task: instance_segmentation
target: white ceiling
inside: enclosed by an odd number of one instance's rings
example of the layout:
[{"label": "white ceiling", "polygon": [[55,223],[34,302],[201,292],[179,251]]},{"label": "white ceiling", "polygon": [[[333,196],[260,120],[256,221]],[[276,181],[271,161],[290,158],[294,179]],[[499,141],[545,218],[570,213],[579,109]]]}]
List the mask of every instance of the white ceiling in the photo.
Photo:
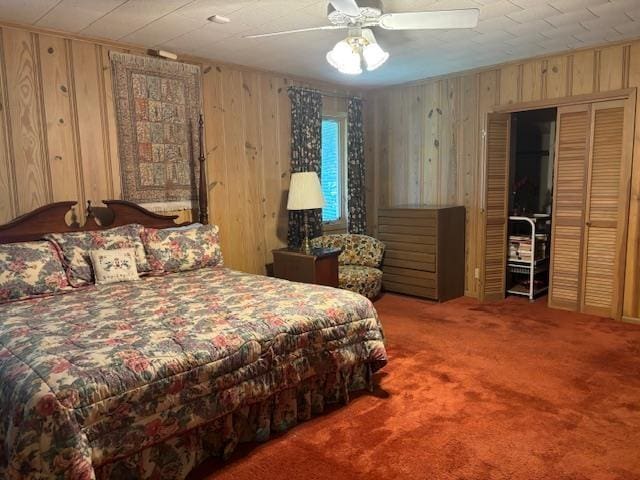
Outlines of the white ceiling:
[{"label": "white ceiling", "polygon": [[[354,77],[340,74],[326,63],[325,54],[338,41],[345,37],[345,31],[321,31],[258,39],[244,39],[242,35],[329,24],[326,18],[326,0],[0,0],[0,19],[167,50],[328,81],[359,85],[381,85],[406,82],[426,77],[607,42],[640,37],[640,0],[383,0],[384,10],[390,12],[478,7],[481,13],[478,27],[470,30],[396,31],[376,30],[378,41],[392,56],[379,70]],[[224,25],[208,22],[207,18],[215,13],[228,17],[233,21]]]}]

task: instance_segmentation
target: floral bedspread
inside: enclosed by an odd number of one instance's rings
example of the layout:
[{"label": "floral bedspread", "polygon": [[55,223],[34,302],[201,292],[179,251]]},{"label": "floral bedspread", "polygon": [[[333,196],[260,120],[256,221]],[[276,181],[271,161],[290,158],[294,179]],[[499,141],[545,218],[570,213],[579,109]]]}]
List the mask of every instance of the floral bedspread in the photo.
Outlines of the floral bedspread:
[{"label": "floral bedspread", "polygon": [[125,283],[99,286],[52,297],[35,299],[0,306],[0,478],[58,478],[91,479],[99,467],[132,454],[247,405],[268,398],[274,391],[291,387],[314,376],[367,363],[375,371],[387,362],[382,333],[373,305],[362,296],[346,291],[295,283],[218,268],[210,268]]}]

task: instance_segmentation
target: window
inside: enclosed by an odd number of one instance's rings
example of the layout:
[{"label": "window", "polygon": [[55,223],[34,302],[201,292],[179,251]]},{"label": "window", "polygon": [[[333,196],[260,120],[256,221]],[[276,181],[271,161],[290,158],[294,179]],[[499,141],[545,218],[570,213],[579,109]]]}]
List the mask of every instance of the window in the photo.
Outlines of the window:
[{"label": "window", "polygon": [[322,222],[333,223],[344,220],[345,200],[345,156],[344,151],[345,119],[338,117],[324,117],[322,123],[321,168],[321,179],[322,189],[325,200],[325,206],[322,211]]}]

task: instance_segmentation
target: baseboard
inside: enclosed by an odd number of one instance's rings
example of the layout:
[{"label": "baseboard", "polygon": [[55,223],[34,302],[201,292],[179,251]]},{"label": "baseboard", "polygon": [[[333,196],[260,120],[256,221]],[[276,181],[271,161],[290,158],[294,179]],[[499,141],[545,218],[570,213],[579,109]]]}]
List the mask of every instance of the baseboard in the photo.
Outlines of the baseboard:
[{"label": "baseboard", "polygon": [[622,316],[621,320],[624,322],[629,323],[637,324],[640,325],[640,318],[630,317],[626,316]]}]

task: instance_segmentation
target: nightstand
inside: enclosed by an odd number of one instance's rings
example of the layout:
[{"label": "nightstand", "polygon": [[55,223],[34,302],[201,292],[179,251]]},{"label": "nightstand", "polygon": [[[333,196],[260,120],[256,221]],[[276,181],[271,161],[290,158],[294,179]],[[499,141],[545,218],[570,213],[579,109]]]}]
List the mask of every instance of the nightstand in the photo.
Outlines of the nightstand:
[{"label": "nightstand", "polygon": [[292,281],[306,283],[338,287],[338,257],[342,249],[335,248],[313,249],[310,254],[297,250],[284,248],[273,251],[274,264],[273,271],[275,277]]}]

